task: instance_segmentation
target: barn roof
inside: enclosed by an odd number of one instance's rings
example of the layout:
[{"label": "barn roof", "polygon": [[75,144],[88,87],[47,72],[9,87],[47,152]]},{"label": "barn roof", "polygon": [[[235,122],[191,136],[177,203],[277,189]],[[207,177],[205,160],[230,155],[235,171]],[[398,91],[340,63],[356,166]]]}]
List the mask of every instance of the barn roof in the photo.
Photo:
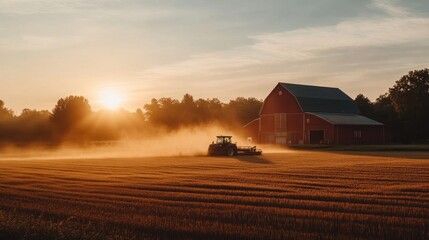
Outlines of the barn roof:
[{"label": "barn roof", "polygon": [[358,107],[352,99],[338,88],[325,87],[304,85],[285,83],[278,83],[296,97],[298,103],[304,112],[314,112],[335,113],[360,114]]},{"label": "barn roof", "polygon": [[308,112],[320,118],[325,120],[330,123],[334,125],[384,125],[381,123],[366,117],[360,115],[352,114],[344,114],[326,113],[322,113]]}]

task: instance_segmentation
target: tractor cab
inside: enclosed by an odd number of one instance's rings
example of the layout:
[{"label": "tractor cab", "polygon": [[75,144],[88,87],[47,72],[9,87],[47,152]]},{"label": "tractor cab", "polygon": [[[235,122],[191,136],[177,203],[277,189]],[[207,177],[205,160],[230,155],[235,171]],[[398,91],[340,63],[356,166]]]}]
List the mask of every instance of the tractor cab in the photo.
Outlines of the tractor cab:
[{"label": "tractor cab", "polygon": [[231,138],[232,140],[232,136],[222,136],[222,135],[216,137],[216,142],[213,141],[209,146],[208,151],[208,155],[213,156],[219,155],[222,156],[234,156],[238,154],[243,155],[261,155],[262,153],[261,149],[256,149],[256,146],[251,147],[245,146],[239,146],[238,148],[236,143],[232,143]]},{"label": "tractor cab", "polygon": [[231,143],[231,140],[232,136],[217,136],[217,138],[216,143],[219,144],[226,144]]},{"label": "tractor cab", "polygon": [[210,155],[216,155],[233,156],[237,154],[237,147],[231,140],[232,136],[222,136],[222,135],[216,137],[216,142],[214,142],[209,146],[208,153]]}]

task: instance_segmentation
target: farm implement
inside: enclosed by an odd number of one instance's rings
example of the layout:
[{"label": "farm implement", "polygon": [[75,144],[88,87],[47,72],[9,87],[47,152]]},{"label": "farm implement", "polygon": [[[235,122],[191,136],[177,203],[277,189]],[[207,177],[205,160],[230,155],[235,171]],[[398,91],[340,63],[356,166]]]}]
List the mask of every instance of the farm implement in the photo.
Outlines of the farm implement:
[{"label": "farm implement", "polygon": [[237,146],[237,144],[232,142],[231,140],[232,136],[217,136],[216,142],[211,142],[213,143],[209,145],[208,151],[208,155],[213,156],[226,156],[247,155],[260,155],[262,154],[262,150],[256,148],[256,146]]}]

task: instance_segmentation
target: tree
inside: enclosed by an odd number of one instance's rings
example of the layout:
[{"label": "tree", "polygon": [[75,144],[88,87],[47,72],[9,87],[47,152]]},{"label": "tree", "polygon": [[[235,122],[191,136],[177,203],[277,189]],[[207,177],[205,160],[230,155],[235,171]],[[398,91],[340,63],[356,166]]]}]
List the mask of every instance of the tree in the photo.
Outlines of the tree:
[{"label": "tree", "polygon": [[159,101],[161,107],[160,108],[159,123],[164,126],[171,130],[173,129],[177,129],[181,124],[181,120],[179,117],[180,108],[180,104],[178,100],[170,98],[161,98]]},{"label": "tree", "polygon": [[429,133],[429,69],[411,71],[400,79],[396,83],[393,87],[389,89],[389,97],[395,110],[398,114],[399,119],[401,120],[403,129],[408,133],[411,141],[428,139]]},{"label": "tree", "polygon": [[151,103],[147,104],[145,104],[143,108],[145,111],[145,119],[147,119],[150,123],[157,122],[160,109],[160,105],[157,99],[153,98],[152,100],[151,98]]},{"label": "tree", "polygon": [[52,112],[52,120],[56,128],[57,132],[61,135],[69,134],[75,131],[73,135],[77,136],[83,133],[76,128],[92,113],[91,108],[87,99],[81,96],[68,96],[69,97],[59,99],[56,105]]},{"label": "tree", "polygon": [[186,125],[191,125],[196,124],[201,122],[201,119],[198,119],[197,112],[197,105],[194,100],[193,96],[189,94],[185,94],[182,99],[180,103],[180,111],[181,109],[180,116],[181,124]]},{"label": "tree", "polygon": [[19,140],[19,141],[27,143],[32,142],[47,142],[51,140],[52,134],[52,128],[50,122],[50,118],[51,114],[49,111],[45,110],[40,111],[36,110],[32,110],[25,107],[17,119],[17,123],[19,127],[15,130],[15,134]]},{"label": "tree", "polygon": [[32,122],[40,121],[44,121],[48,119],[49,119],[50,115],[51,115],[49,111],[45,110],[40,111],[36,110],[28,109],[30,108],[24,108],[19,116],[19,120],[20,119]]},{"label": "tree", "polygon": [[162,126],[168,129],[176,129],[180,124],[180,120],[178,116],[179,112],[179,106],[180,104],[178,100],[170,98],[162,98],[158,100],[156,99],[152,99],[150,104],[145,104],[144,106],[146,119],[154,126]]},{"label": "tree", "polygon": [[370,118],[374,118],[374,106],[372,102],[366,97],[362,94],[358,94],[354,101],[357,105],[363,116],[366,116]]},{"label": "tree", "polygon": [[13,128],[14,116],[13,111],[5,107],[4,101],[0,100],[0,143],[4,141],[9,141],[14,138]]},{"label": "tree", "polygon": [[5,120],[11,120],[14,116],[14,114],[12,110],[5,107],[5,103],[1,100],[0,101],[0,121]]},{"label": "tree", "polygon": [[224,104],[217,99],[218,98],[215,98],[211,99],[199,99],[195,101],[196,108],[196,112],[195,116],[198,121],[198,123],[204,124],[212,122],[219,122],[223,117],[223,110]]},{"label": "tree", "polygon": [[259,113],[263,103],[262,101],[252,97],[249,98],[239,97],[234,100],[231,100],[225,107],[225,116],[231,119],[228,121],[235,120],[236,123],[242,126],[259,117]]},{"label": "tree", "polygon": [[209,99],[200,99],[194,100],[193,96],[189,94],[185,94],[181,101],[170,98],[152,99],[151,103],[144,105],[145,115],[145,119],[154,126],[160,126],[164,127],[168,130],[175,130],[183,126],[193,126],[215,122],[227,125],[225,126],[242,126],[251,121],[259,117],[259,112],[263,102],[254,98],[246,98],[240,97],[232,100],[227,104],[220,102],[217,98]]}]

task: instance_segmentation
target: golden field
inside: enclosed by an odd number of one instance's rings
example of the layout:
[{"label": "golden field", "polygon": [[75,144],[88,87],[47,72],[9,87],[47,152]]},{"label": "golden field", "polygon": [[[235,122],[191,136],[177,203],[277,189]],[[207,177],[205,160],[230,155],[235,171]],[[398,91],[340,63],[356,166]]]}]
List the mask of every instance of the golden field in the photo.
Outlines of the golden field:
[{"label": "golden field", "polygon": [[115,158],[43,159],[0,159],[0,239],[429,239],[429,152],[347,152],[285,151],[257,156],[219,157],[193,156]]}]

